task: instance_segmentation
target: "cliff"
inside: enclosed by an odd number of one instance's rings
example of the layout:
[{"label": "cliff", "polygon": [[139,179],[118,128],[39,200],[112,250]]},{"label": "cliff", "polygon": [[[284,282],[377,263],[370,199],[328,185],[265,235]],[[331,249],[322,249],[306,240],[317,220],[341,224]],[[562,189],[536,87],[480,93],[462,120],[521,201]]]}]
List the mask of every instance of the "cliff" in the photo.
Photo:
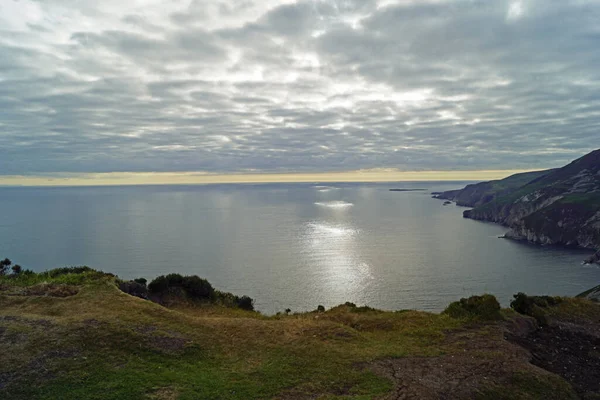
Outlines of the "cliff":
[{"label": "cliff", "polygon": [[600,150],[596,150],[562,168],[541,172],[515,175],[500,181],[493,181],[475,185],[470,185],[461,190],[441,193],[436,197],[454,200],[457,204],[474,207],[463,214],[465,218],[499,223],[509,227],[506,237],[542,244],[551,244],[595,248],[600,247]]}]

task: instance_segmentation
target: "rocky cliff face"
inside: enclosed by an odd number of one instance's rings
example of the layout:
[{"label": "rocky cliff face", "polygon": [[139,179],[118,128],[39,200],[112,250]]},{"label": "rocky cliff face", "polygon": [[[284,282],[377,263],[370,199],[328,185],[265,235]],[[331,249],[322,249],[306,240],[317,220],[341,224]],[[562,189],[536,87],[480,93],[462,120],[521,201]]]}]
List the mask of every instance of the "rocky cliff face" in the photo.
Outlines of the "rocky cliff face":
[{"label": "rocky cliff face", "polygon": [[[500,223],[510,228],[507,237],[543,244],[554,244],[592,248],[600,248],[600,150],[597,150],[560,169],[539,172],[537,176],[519,174],[501,181],[495,181],[479,184],[479,188],[488,188],[485,196],[481,197],[481,191],[474,190],[473,185],[462,190],[440,193],[439,198],[455,200],[460,205],[467,205],[475,208],[464,212],[464,217],[473,219]],[[533,178],[520,186],[519,183],[529,178]],[[490,191],[494,187],[501,190]]]}]

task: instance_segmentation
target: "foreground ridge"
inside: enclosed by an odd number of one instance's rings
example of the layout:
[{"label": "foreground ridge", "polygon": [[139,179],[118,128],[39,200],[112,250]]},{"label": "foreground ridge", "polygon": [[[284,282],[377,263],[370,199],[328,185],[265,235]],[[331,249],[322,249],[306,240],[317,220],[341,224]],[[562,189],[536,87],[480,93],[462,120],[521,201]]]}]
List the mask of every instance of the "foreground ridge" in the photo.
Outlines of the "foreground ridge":
[{"label": "foreground ridge", "polygon": [[[588,299],[516,295],[511,309],[502,309],[492,295],[476,296],[453,303],[441,314],[412,311],[386,312],[349,303],[326,310],[321,306],[311,312],[266,316],[215,297],[197,297],[210,292],[209,283],[195,276],[185,281],[199,283],[190,290],[181,290],[184,281],[161,278],[159,286],[169,292],[160,303],[127,294],[118,288],[127,289],[116,276],[83,267],[58,269],[37,274],[29,271],[0,275],[0,397],[14,399],[180,399],[313,399],[318,398],[447,399],[574,399],[600,395],[600,355],[596,350],[600,344],[600,305]],[[145,279],[135,282],[146,287]]]}]

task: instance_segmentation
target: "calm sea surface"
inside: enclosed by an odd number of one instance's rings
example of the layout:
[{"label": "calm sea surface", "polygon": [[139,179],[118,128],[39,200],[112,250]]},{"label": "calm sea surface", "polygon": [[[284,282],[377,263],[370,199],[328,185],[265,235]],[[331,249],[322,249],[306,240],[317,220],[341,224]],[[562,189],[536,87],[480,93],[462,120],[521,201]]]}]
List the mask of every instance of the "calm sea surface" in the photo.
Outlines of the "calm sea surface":
[{"label": "calm sea surface", "polygon": [[[506,231],[501,226],[462,219],[463,208],[442,205],[441,201],[430,198],[430,191],[463,187],[464,183],[411,183],[389,184],[296,184],[60,188],[0,188],[0,255],[37,271],[65,265],[88,265],[126,278],[145,277],[150,279],[158,275],[174,272],[204,276],[217,288],[254,297],[259,310],[270,314],[290,307],[293,311],[312,310],[320,304],[329,307],[348,301],[384,309],[412,309],[440,311],[450,302],[462,297],[487,292],[495,294],[505,306],[518,291],[536,294],[574,295],[600,283],[600,268],[581,265],[581,260],[592,252],[533,246],[497,238]],[[390,192],[388,188],[425,188],[424,192]]]}]

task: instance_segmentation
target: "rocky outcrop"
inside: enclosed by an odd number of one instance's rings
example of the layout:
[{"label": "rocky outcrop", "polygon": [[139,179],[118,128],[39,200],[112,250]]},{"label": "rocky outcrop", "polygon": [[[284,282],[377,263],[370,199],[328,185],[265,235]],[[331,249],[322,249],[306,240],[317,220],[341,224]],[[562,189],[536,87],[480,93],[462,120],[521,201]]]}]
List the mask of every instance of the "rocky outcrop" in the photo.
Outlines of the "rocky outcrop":
[{"label": "rocky outcrop", "polygon": [[600,250],[593,255],[588,258],[584,261],[585,263],[590,264],[596,263],[600,264]]},{"label": "rocky outcrop", "polygon": [[[475,208],[463,212],[465,218],[499,223],[511,228],[505,237],[541,244],[552,244],[593,248],[600,248],[600,150],[597,150],[560,169],[538,172],[537,176],[520,174],[498,181],[485,182],[477,185],[470,185],[461,190],[441,193],[436,197],[444,199],[452,199],[460,205],[467,205]],[[528,179],[526,183],[518,185]]]}]

